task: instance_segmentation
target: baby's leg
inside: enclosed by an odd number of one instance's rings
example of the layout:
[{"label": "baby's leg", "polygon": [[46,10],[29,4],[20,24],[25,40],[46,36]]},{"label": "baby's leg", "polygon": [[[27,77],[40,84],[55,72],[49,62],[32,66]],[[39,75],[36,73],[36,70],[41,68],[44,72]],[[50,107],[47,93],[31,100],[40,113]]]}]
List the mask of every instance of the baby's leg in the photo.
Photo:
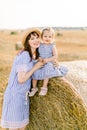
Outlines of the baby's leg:
[{"label": "baby's leg", "polygon": [[20,130],[25,130],[26,127],[22,127],[24,128],[17,129]]},{"label": "baby's leg", "polygon": [[47,94],[48,88],[47,86],[48,84],[49,79],[44,79],[43,81],[43,85],[39,94],[40,95],[45,96]]},{"label": "baby's leg", "polygon": [[32,81],[33,88],[35,88],[37,85],[37,81],[38,80],[34,79]]},{"label": "baby's leg", "polygon": [[48,79],[44,79],[43,82],[43,87],[46,87],[47,88],[48,83],[49,79],[47,78]]},{"label": "baby's leg", "polygon": [[30,94],[29,92],[29,97],[31,97],[35,95],[38,90],[37,85],[37,80],[33,79],[32,81],[33,89],[32,87]]}]

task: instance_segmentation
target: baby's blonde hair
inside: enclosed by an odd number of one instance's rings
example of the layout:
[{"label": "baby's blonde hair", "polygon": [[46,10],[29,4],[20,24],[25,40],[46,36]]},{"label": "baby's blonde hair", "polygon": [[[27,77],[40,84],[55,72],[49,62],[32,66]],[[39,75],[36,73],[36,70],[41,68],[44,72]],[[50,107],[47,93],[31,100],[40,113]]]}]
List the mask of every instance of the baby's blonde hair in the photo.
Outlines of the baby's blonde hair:
[{"label": "baby's blonde hair", "polygon": [[41,38],[46,30],[47,31],[48,31],[52,33],[54,39],[55,35],[55,33],[53,28],[49,27],[45,28],[42,30]]}]

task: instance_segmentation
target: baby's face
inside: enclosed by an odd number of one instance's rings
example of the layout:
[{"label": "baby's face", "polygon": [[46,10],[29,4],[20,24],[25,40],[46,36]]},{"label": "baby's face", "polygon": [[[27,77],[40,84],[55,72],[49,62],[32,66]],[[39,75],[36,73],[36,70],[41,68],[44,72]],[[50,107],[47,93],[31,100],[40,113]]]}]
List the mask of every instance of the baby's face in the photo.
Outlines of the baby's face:
[{"label": "baby's face", "polygon": [[52,32],[51,32],[47,30],[45,30],[43,34],[42,39],[43,43],[48,44],[52,43],[53,41],[53,36]]}]

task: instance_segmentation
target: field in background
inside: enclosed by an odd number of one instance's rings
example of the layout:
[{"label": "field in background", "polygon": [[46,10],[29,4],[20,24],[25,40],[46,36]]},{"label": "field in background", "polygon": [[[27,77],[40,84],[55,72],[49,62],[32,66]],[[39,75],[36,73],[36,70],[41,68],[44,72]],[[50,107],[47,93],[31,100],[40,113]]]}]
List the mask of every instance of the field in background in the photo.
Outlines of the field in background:
[{"label": "field in background", "polygon": [[[60,61],[64,61],[81,60],[87,60],[87,30],[59,30],[57,31],[56,32],[56,44],[58,51],[59,54],[58,59]],[[1,108],[3,93],[7,84],[8,78],[12,64],[14,57],[18,52],[15,48],[15,45],[17,42],[22,40],[23,32],[24,31],[8,31],[4,30],[6,31],[0,31],[0,118],[1,116]]]},{"label": "field in background", "polygon": [[87,30],[59,30],[61,31],[57,31],[56,41],[56,45],[58,49],[59,55],[59,61],[66,61],[77,60],[81,60],[85,59],[86,61],[87,57]]}]

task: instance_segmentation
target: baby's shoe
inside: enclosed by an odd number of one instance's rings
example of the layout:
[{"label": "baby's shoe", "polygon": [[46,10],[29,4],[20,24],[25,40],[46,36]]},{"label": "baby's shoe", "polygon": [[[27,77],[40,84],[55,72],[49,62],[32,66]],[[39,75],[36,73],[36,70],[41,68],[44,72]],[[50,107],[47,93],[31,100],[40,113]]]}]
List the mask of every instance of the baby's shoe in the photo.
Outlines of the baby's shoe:
[{"label": "baby's shoe", "polygon": [[40,92],[39,95],[44,96],[47,94],[48,88],[46,87],[42,87]]},{"label": "baby's shoe", "polygon": [[36,87],[34,88],[32,88],[30,93],[29,91],[29,97],[31,97],[35,95],[38,90],[38,88]]}]

